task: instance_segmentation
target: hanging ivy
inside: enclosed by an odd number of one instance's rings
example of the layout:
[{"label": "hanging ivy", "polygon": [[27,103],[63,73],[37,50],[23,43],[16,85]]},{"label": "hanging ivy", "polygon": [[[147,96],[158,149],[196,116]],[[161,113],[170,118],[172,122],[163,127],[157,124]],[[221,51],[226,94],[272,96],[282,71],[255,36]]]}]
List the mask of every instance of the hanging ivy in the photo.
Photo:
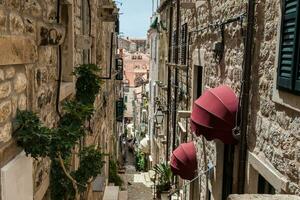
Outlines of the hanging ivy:
[{"label": "hanging ivy", "polygon": [[98,93],[100,88],[101,83],[101,79],[100,78],[97,74],[100,70],[98,66],[93,64],[85,64],[75,69],[74,74],[77,78],[76,87],[76,99],[77,101],[87,105],[92,104],[93,104]]},{"label": "hanging ivy", "polygon": [[16,119],[16,126],[18,127],[14,135],[18,145],[22,147],[26,153],[36,159],[40,157],[46,157],[50,158],[52,162],[51,167],[51,179],[50,184],[51,198],[57,200],[70,200],[87,199],[83,196],[87,194],[92,182],[97,175],[100,174],[104,163],[103,162],[102,154],[92,146],[83,148],[78,154],[80,160],[78,169],[74,171],[71,170],[70,160],[72,156],[72,152],[78,143],[86,134],[88,127],[85,127],[85,122],[91,118],[94,110],[93,105],[96,97],[100,89],[100,79],[98,75],[99,67],[95,65],[90,64],[80,66],[75,69],[74,74],[77,78],[76,85],[76,91],[75,100],[67,101],[63,106],[63,115],[60,119],[56,128],[50,129],[43,125],[35,113],[28,111],[18,111]]}]

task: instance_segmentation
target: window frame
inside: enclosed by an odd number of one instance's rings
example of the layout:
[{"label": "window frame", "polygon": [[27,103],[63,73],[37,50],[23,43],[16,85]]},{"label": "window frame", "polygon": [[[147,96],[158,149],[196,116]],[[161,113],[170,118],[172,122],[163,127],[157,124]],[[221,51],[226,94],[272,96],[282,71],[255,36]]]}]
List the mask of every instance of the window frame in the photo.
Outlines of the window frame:
[{"label": "window frame", "polygon": [[[272,95],[271,100],[275,103],[293,110],[297,112],[300,112],[300,97],[295,92],[291,91],[289,91],[280,87],[278,87],[278,72],[280,65],[279,66],[280,60],[280,50],[282,31],[282,17],[284,5],[284,0],[280,1],[280,6],[278,6],[279,19],[277,29],[277,39],[275,55],[274,61],[273,82]],[[299,42],[299,49],[300,47],[300,40]]]},{"label": "window frame", "polygon": [[300,35],[299,37],[300,30],[299,32],[300,24],[300,3],[297,4],[296,13],[296,24],[295,26],[296,32],[294,33],[296,38],[295,39],[295,43],[293,47],[293,51],[291,71],[291,77],[289,78],[281,76],[282,58],[282,50],[284,31],[284,25],[285,25],[284,21],[286,16],[291,15],[290,13],[288,14],[285,13],[286,5],[286,0],[283,0],[281,4],[281,8],[280,12],[281,14],[280,19],[279,43],[277,51],[278,55],[276,76],[276,89],[280,90],[296,95],[300,96],[300,78],[297,79],[297,77],[300,72]]}]

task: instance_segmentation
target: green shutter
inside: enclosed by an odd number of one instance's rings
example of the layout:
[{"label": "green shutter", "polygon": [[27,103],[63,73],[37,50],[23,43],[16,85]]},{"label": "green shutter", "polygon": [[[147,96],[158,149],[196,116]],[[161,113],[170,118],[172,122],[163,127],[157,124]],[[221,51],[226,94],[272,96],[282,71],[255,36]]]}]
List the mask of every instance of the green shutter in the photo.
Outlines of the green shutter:
[{"label": "green shutter", "polygon": [[124,103],[123,98],[121,98],[117,101],[116,102],[116,120],[117,122],[121,122],[123,121],[124,113]]},{"label": "green shutter", "polygon": [[278,77],[277,86],[281,88],[292,90],[293,88],[293,79],[297,61],[297,51],[298,51],[297,47],[298,27],[299,29],[298,20],[298,16],[299,4],[298,0],[285,0],[283,7],[282,21],[281,32],[281,39],[279,56],[278,73]]},{"label": "green shutter", "polygon": [[299,94],[300,94],[300,36],[298,36],[298,53],[297,64],[295,76],[295,86],[294,90]]}]

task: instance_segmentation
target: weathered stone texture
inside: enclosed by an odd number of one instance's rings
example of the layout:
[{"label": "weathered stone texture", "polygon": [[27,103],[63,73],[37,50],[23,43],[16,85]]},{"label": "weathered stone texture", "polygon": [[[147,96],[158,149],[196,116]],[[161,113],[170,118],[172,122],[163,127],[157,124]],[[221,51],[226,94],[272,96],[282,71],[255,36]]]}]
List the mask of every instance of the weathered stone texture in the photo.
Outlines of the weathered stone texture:
[{"label": "weathered stone texture", "polygon": [[262,200],[300,200],[300,198],[299,196],[289,195],[271,195],[255,194],[251,194],[239,195],[233,194],[235,195],[231,195],[226,199],[229,200]]},{"label": "weathered stone texture", "polygon": [[11,93],[12,89],[11,88],[11,83],[9,82],[3,82],[5,83],[0,83],[0,99],[8,97]]},{"label": "weathered stone texture", "polygon": [[6,142],[10,140],[11,136],[12,129],[12,125],[9,121],[9,123],[6,123],[0,130],[0,141],[2,142]]},{"label": "weathered stone texture", "polygon": [[[11,143],[12,125],[12,121],[16,117],[17,109],[22,110],[32,110],[39,114],[41,120],[47,127],[55,127],[59,118],[56,109],[57,86],[58,72],[58,50],[57,45],[48,46],[50,45],[40,46],[38,38],[42,27],[52,27],[51,24],[56,23],[57,7],[57,0],[3,0],[0,6],[0,99],[0,143],[5,145]],[[106,142],[113,137],[115,133],[114,114],[115,98],[115,79],[105,81],[96,103],[95,117],[90,121],[94,133],[89,136],[90,145],[96,141],[96,145],[101,146],[105,152],[109,152],[112,148],[112,144]],[[104,41],[110,41],[110,34],[114,29],[114,24],[104,23],[97,16],[97,7],[98,1],[91,1],[92,7],[93,38],[99,42],[99,47],[93,43],[93,47],[102,55],[106,55],[110,47],[110,43]],[[33,174],[34,180],[34,191],[38,193],[38,196],[43,196],[48,187],[46,178],[49,174],[49,161],[45,160],[39,160],[35,166]],[[82,35],[82,9],[81,0],[76,1],[71,1],[74,13],[73,25],[75,34]],[[15,145],[9,149],[0,149],[1,162],[9,162],[19,150]],[[83,63],[83,53],[82,49],[75,48],[74,51],[74,65],[77,66]],[[98,59],[96,63],[106,70],[109,61],[109,57],[107,56],[100,61]],[[104,103],[104,91],[107,95],[106,101],[110,103]],[[60,106],[64,102],[58,102]],[[64,52],[69,49],[63,49]],[[63,31],[66,27],[61,28]]]},{"label": "weathered stone texture", "polygon": [[0,104],[0,123],[2,123],[9,119],[12,112],[12,105],[11,101],[5,101],[1,103]]},{"label": "weathered stone texture", "polygon": [[14,77],[15,73],[15,68],[11,67],[8,67],[5,71],[5,79],[10,79]]},{"label": "weathered stone texture", "polygon": [[[274,80],[274,73],[276,73],[276,58],[277,52],[276,48],[279,38],[277,34],[277,30],[280,20],[279,15],[280,5],[279,1],[265,0],[261,0],[256,6],[256,14],[254,44],[254,52],[251,82],[251,96],[249,128],[249,134],[248,141],[250,150],[257,154],[262,152],[275,168],[287,178],[289,182],[290,188],[288,192],[298,194],[300,189],[300,166],[299,157],[300,127],[299,113],[286,107],[273,102],[272,98],[273,94]],[[213,49],[214,43],[221,40],[220,28],[211,27],[204,31],[193,34],[191,53],[196,49],[205,49],[204,60],[200,61],[204,63],[204,88],[208,88],[215,87],[221,84],[227,84],[239,95],[241,84],[244,49],[242,30],[240,21],[225,25],[225,46],[223,58],[220,62],[216,60]],[[246,12],[246,1],[208,1],[196,9],[199,16],[198,24],[203,27],[215,22],[225,20]],[[216,153],[214,145],[207,144],[206,146],[208,160],[215,160]],[[205,169],[207,163],[203,164],[203,155],[199,156],[200,169]],[[191,12],[184,12],[183,21],[187,19],[193,19]],[[195,29],[194,21],[189,20],[189,30]],[[203,146],[202,141],[198,141],[200,152]],[[245,18],[243,26],[245,32]],[[183,77],[178,80],[185,80]],[[206,185],[204,181],[202,185]]]},{"label": "weathered stone texture", "polygon": [[8,22],[7,18],[7,15],[5,11],[1,9],[0,10],[0,32],[6,32],[7,28],[7,20]]},{"label": "weathered stone texture", "polygon": [[15,78],[14,81],[14,89],[17,93],[21,93],[22,92],[26,89],[27,85],[27,80],[26,75],[22,73],[18,73]]},{"label": "weathered stone texture", "polygon": [[1,46],[0,53],[0,65],[10,65],[17,64],[34,63],[37,59],[37,48],[34,41],[27,37],[19,36],[0,36],[0,42]]}]

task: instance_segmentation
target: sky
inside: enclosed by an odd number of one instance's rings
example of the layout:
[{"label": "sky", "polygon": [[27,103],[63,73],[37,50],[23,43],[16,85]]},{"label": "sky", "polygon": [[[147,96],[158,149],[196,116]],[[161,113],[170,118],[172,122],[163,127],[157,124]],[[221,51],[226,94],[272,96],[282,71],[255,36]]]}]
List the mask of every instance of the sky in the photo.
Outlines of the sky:
[{"label": "sky", "polygon": [[120,30],[123,34],[122,35],[126,37],[131,37],[146,38],[147,32],[149,28],[150,24],[150,18],[152,11],[152,0],[117,0],[117,5],[120,9]]}]

